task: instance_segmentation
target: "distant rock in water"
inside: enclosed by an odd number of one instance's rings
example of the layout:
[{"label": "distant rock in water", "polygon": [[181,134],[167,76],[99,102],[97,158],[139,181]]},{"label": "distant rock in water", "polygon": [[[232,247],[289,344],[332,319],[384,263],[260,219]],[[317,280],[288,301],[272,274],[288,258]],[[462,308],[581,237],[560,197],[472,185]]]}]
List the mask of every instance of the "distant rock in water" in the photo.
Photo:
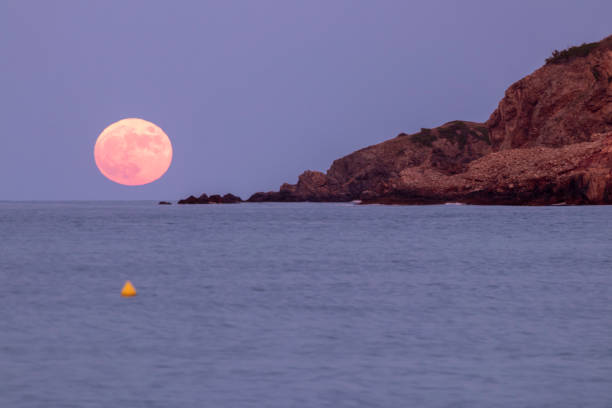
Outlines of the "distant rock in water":
[{"label": "distant rock in water", "polygon": [[184,199],[182,199],[178,201],[178,204],[204,204],[208,203],[208,201],[204,202],[200,202],[199,203],[198,198],[192,195]]},{"label": "distant rock in water", "polygon": [[217,194],[213,195],[212,194],[209,198],[208,196],[208,203],[221,204],[223,201],[222,196],[221,196]]},{"label": "distant rock in water", "polygon": [[568,204],[612,204],[612,35],[599,42],[554,52],[544,66],[509,87],[497,108],[485,123],[454,121],[432,129],[425,129],[413,134],[402,133],[392,139],[357,151],[334,161],[326,173],[309,170],[300,175],[297,184],[283,184],[278,191],[254,193],[248,202],[343,201],[360,200],[364,203],[409,204],[429,204],[451,202],[479,204],[533,205]]},{"label": "distant rock in water", "polygon": [[184,199],[178,201],[178,204],[230,204],[239,203],[243,201],[241,198],[232,194],[226,194],[222,196],[217,194],[209,196],[204,193],[200,197],[196,197],[192,195]]},{"label": "distant rock in water", "polygon": [[239,203],[243,201],[239,196],[236,196],[232,194],[228,193],[221,197],[221,203],[228,204],[235,203]]},{"label": "distant rock in water", "polygon": [[165,201],[161,201],[157,204],[162,205],[171,205],[171,202]]}]

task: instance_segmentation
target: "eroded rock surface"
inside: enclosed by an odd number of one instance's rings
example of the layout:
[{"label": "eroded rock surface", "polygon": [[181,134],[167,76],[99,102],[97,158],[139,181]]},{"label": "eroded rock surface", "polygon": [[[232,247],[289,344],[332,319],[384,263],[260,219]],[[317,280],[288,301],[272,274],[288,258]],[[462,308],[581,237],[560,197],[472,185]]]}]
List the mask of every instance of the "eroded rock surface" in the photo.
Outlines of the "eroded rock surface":
[{"label": "eroded rock surface", "polygon": [[576,57],[556,63],[549,63],[509,87],[499,105],[487,122],[494,150],[524,147],[543,146],[556,147],[589,140],[593,134],[612,130],[612,35],[602,41],[584,57]]}]

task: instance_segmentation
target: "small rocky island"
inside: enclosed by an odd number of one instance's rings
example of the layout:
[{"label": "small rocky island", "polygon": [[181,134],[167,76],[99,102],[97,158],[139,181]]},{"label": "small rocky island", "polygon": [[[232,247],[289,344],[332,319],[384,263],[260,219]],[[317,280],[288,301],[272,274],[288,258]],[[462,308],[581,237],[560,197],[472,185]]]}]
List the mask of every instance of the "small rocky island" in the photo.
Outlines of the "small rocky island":
[{"label": "small rocky island", "polygon": [[222,196],[217,194],[209,196],[205,193],[197,197],[193,196],[193,195],[186,198],[178,201],[178,204],[233,204],[243,202],[243,200],[238,196],[229,193]]},{"label": "small rocky island", "polygon": [[[326,173],[309,170],[300,175],[297,184],[283,184],[278,191],[254,193],[248,202],[334,202],[359,200],[363,203],[404,204],[432,204],[450,202],[474,204],[537,205],[570,204],[612,204],[612,35],[600,41],[554,52],[544,66],[510,86],[496,109],[485,123],[455,120],[432,129],[423,129],[413,134],[402,133],[392,139],[357,151],[334,161]],[[201,199],[192,196],[181,202],[194,203]]]}]

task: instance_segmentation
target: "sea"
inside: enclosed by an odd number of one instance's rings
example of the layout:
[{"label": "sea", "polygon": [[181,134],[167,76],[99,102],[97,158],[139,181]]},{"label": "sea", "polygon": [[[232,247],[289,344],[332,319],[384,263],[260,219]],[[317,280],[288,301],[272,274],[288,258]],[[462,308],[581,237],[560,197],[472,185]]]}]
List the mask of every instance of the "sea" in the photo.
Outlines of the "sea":
[{"label": "sea", "polygon": [[[159,205],[155,202],[0,202],[0,407],[231,407],[398,407],[612,407],[612,206],[517,207],[451,205],[395,206],[313,203],[263,203],[224,205]],[[132,281],[138,296],[127,298],[119,295],[126,280]]]}]

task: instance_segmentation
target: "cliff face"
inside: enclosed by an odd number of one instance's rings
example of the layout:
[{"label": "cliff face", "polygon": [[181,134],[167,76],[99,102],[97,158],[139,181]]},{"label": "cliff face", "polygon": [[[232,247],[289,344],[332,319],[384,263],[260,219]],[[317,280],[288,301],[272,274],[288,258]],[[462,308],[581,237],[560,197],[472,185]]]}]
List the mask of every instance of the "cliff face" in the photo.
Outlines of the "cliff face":
[{"label": "cliff face", "polygon": [[413,135],[401,134],[395,138],[360,150],[335,161],[326,174],[308,170],[300,176],[297,185],[283,184],[278,192],[256,193],[248,201],[347,201],[359,199],[366,203],[439,203],[451,201],[478,204],[509,204],[532,205],[563,203],[574,204],[612,204],[612,39],[612,35],[598,43],[586,44],[560,52],[556,51],[543,67],[509,87],[499,105],[486,123],[453,121],[434,129],[424,129]]},{"label": "cliff face", "polygon": [[581,56],[580,47],[575,47],[577,56],[570,55],[550,62],[530,75],[520,80],[509,87],[499,105],[487,122],[494,150],[539,146],[557,147],[569,144],[591,140],[591,135],[612,129],[612,35],[594,46],[583,45],[583,53],[588,52],[587,56]]}]

